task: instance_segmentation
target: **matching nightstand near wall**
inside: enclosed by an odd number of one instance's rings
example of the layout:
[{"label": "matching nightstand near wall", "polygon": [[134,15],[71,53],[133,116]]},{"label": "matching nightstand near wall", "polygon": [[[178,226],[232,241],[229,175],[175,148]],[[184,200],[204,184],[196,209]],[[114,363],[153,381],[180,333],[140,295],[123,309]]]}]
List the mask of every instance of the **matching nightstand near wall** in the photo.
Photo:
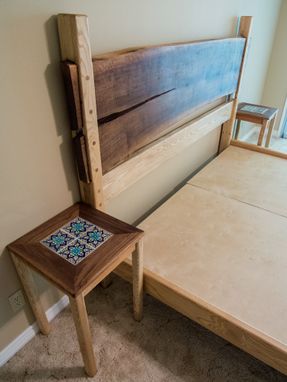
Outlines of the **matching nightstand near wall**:
[{"label": "matching nightstand near wall", "polygon": [[41,306],[32,275],[31,268],[53,283],[60,289],[69,296],[70,304],[86,372],[90,376],[94,376],[96,372],[96,365],[84,296],[88,293],[120,264],[124,260],[132,254],[133,274],[133,292],[134,318],[139,321],[142,316],[143,280],[143,265],[142,242],[143,232],[137,228],[120,221],[83,203],[78,203],[62,212],[56,216],[9,245],[8,248],[12,256],[13,260],[40,329],[43,334],[49,334],[50,328],[45,313]]},{"label": "matching nightstand near wall", "polygon": [[235,139],[238,139],[240,129],[240,125],[241,121],[246,121],[254,123],[261,125],[261,127],[258,139],[257,145],[262,146],[263,139],[266,129],[268,129],[267,138],[266,137],[265,147],[269,147],[270,142],[272,135],[273,129],[278,111],[278,109],[276,108],[259,105],[252,104],[248,103],[239,103],[236,116],[237,122],[235,133]]}]

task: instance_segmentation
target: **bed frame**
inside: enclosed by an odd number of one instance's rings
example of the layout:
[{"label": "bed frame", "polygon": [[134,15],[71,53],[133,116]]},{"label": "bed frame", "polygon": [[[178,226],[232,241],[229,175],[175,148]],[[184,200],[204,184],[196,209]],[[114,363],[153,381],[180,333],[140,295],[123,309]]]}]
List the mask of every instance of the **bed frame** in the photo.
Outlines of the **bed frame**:
[{"label": "bed frame", "polygon": [[[252,25],[252,16],[241,16],[238,37],[231,38],[136,48],[98,56],[92,58],[88,32],[87,16],[60,14],[58,20],[62,64],[69,104],[72,132],[75,148],[81,195],[82,200],[100,210],[104,210],[105,201],[114,197],[192,144],[203,138],[211,131],[221,126],[221,133],[218,150],[218,154],[231,145],[286,159],[287,155],[268,149],[232,140],[232,133],[238,101],[238,96]],[[235,345],[287,375],[287,360],[286,347],[243,322],[169,282],[158,274],[144,269],[144,286],[146,292]],[[131,263],[125,262],[118,267],[116,273],[131,282]]]}]

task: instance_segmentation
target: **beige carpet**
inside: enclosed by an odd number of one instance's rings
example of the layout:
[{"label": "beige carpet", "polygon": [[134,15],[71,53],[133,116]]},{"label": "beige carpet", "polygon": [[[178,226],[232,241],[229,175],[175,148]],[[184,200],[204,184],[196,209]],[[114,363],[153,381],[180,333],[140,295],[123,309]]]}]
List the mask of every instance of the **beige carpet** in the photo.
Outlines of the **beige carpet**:
[{"label": "beige carpet", "polygon": [[97,357],[98,373],[94,378],[87,378],[84,373],[75,332],[69,308],[62,312],[52,323],[52,333],[48,336],[38,335],[0,369],[0,381],[62,381],[135,382],[174,382],[185,381],[207,382],[281,381],[287,381],[286,377],[241,351],[169,308],[148,296],[144,299],[144,320],[139,324],[132,319],[131,286],[115,276],[113,283],[108,289],[97,288],[87,297],[87,303],[93,335],[95,352]]}]

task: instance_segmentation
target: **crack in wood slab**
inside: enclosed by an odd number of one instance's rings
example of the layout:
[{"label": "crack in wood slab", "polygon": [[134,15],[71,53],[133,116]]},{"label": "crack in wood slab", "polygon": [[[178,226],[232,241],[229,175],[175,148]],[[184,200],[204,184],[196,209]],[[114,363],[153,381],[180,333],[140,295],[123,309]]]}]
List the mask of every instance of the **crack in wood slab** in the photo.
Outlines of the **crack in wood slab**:
[{"label": "crack in wood slab", "polygon": [[162,96],[175,90],[177,89],[175,88],[173,88],[166,91],[151,97],[135,105],[120,112],[112,113],[112,114],[102,118],[98,119],[98,123],[100,124],[104,124],[112,121],[130,112],[153,100]]}]

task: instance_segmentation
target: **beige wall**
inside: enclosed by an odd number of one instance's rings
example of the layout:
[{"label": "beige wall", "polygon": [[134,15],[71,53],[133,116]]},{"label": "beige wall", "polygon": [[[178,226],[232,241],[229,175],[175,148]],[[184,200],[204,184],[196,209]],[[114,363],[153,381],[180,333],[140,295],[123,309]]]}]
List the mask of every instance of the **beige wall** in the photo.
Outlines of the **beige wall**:
[{"label": "beige wall", "polygon": [[276,124],[276,130],[280,127],[280,123],[285,101],[287,96],[287,21],[287,0],[283,0],[282,3],[278,25],[276,31],[273,47],[268,70],[261,103],[279,108],[278,118]]},{"label": "beige wall", "polygon": [[[241,95],[242,99],[256,102],[260,99],[281,0],[136,0],[77,0],[39,1],[1,0],[0,5],[0,29],[1,49],[0,72],[1,79],[0,96],[1,119],[0,136],[0,175],[1,187],[0,212],[0,351],[34,320],[28,307],[16,314],[12,313],[6,298],[21,287],[5,247],[10,242],[79,199],[77,184],[71,152],[70,134],[59,64],[59,54],[56,25],[54,15],[63,12],[89,14],[92,51],[98,53],[133,45],[148,44],[233,35],[236,27],[236,17],[240,15],[255,15],[254,33]],[[109,204],[110,212],[130,222],[135,220],[215,152],[217,147],[218,131],[214,131],[204,140],[184,152],[175,160],[169,162]],[[59,298],[59,293],[38,279],[45,309]]]}]

